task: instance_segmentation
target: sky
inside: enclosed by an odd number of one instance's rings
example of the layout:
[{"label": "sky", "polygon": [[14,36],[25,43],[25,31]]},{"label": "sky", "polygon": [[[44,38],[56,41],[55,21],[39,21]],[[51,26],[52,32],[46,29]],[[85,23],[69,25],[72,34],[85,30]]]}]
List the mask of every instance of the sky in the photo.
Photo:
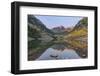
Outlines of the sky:
[{"label": "sky", "polygon": [[77,24],[79,20],[80,20],[84,17],[74,16],[51,16],[39,15],[35,15],[36,19],[37,18],[42,22],[44,23],[42,24],[45,24],[47,28],[51,29],[55,27],[62,26],[64,26],[66,28],[75,26],[75,24]]}]

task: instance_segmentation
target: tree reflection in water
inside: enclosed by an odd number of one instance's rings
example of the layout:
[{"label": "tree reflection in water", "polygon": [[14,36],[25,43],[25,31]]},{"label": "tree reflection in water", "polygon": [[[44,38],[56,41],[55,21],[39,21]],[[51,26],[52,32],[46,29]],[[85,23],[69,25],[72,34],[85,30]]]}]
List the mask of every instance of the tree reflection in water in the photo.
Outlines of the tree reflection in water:
[{"label": "tree reflection in water", "polygon": [[61,42],[63,43],[55,43],[52,41],[53,42],[49,42],[41,44],[41,42],[39,42],[37,47],[34,49],[32,49],[36,51],[36,54],[33,50],[32,52],[33,52],[31,56],[29,56],[29,60],[52,60],[67,59],[74,59],[87,58],[83,56],[84,53],[84,55],[88,54],[81,51],[79,50],[81,49],[76,49],[72,48],[69,44],[65,43]]}]

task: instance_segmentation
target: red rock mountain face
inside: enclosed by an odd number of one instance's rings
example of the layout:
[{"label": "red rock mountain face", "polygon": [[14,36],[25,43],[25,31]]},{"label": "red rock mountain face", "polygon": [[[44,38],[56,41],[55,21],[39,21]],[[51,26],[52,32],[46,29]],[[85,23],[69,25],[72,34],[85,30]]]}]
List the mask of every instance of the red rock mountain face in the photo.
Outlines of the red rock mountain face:
[{"label": "red rock mountain face", "polygon": [[62,25],[58,27],[55,27],[51,30],[56,33],[66,32],[70,32],[73,28],[74,27],[70,27],[66,28]]},{"label": "red rock mountain face", "polygon": [[65,27],[61,25],[62,26],[56,27],[54,27],[53,30],[59,29],[60,30],[65,30]]}]

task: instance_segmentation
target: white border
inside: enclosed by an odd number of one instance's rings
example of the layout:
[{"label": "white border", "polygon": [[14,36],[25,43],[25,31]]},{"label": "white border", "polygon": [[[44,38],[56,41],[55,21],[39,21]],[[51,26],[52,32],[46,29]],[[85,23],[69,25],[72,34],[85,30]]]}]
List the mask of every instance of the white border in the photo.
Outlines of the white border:
[{"label": "white border", "polygon": [[[36,7],[28,7],[22,6],[24,7],[20,7],[20,70],[38,69],[55,68],[68,67],[72,67],[87,66],[93,66],[94,64],[94,11],[90,10],[81,10],[65,9],[50,8]],[[58,15],[62,16],[60,15],[65,16],[84,16],[88,17],[88,58],[86,59],[73,59],[69,60],[71,59],[67,60],[55,60],[39,61],[27,61],[27,45],[28,47],[27,42],[27,31],[28,33],[27,28],[27,16],[28,14],[32,14],[35,15],[33,14],[48,15]]]}]

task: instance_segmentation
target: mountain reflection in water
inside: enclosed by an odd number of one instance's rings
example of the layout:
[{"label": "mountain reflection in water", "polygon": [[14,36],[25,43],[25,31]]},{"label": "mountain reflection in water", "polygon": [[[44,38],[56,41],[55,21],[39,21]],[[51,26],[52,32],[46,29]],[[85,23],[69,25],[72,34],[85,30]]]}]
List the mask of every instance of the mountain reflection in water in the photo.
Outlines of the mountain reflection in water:
[{"label": "mountain reflection in water", "polygon": [[80,57],[76,52],[75,50],[67,48],[65,45],[61,44],[56,44],[52,46],[47,49],[46,50],[40,57],[35,60],[54,60],[57,59],[55,60],[60,59],[79,59]]}]

